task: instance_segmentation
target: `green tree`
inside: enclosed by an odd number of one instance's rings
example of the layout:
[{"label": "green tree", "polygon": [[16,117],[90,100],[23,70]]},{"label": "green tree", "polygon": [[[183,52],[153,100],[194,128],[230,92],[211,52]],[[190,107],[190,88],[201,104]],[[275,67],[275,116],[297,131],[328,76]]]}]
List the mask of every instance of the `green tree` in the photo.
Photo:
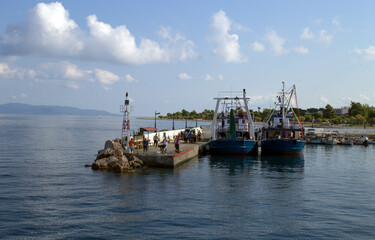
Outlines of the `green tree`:
[{"label": "green tree", "polygon": [[336,117],[336,113],[333,108],[330,104],[327,104],[324,110],[323,111],[323,117],[328,119],[332,119]]},{"label": "green tree", "polygon": [[366,119],[367,115],[367,112],[364,106],[358,102],[351,102],[351,105],[349,109],[349,116],[352,117],[356,117],[357,115],[361,115],[365,117]]},{"label": "green tree", "polygon": [[185,118],[189,116],[189,112],[187,110],[183,109],[182,109],[181,113],[183,118]]}]

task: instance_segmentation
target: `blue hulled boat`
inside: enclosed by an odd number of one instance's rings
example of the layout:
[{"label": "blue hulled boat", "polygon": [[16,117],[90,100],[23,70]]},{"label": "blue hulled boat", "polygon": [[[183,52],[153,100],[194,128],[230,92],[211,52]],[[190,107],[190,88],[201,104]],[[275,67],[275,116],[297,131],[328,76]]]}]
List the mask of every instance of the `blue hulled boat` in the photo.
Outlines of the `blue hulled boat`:
[{"label": "blue hulled boat", "polygon": [[[245,89],[241,92],[230,92],[226,93],[222,92],[220,94],[226,96],[220,96],[216,98],[217,102],[213,119],[213,122],[211,126],[211,140],[208,144],[209,151],[213,154],[218,154],[241,155],[252,154],[257,152],[257,143],[255,140],[253,121],[248,108],[248,99]],[[223,105],[223,110],[218,117],[218,110],[220,105]],[[236,96],[227,96],[227,94],[241,94],[240,97]]]},{"label": "blue hulled boat", "polygon": [[[305,144],[303,129],[299,116],[294,112],[292,105],[293,99],[292,101],[293,94],[295,97],[295,101],[297,105],[296,90],[295,85],[287,91],[284,91],[284,81],[281,94],[277,98],[276,107],[272,111],[265,125],[262,129],[261,138],[261,148],[262,154],[278,154],[282,155],[289,154],[302,154]],[[296,118],[296,123],[291,121]]]},{"label": "blue hulled boat", "polygon": [[210,152],[215,154],[219,154],[240,155],[245,155],[249,154],[256,153],[256,151],[257,145],[255,141],[242,139],[238,138],[233,139],[229,138],[225,138],[227,139],[218,139],[210,141],[209,145],[210,147]]}]

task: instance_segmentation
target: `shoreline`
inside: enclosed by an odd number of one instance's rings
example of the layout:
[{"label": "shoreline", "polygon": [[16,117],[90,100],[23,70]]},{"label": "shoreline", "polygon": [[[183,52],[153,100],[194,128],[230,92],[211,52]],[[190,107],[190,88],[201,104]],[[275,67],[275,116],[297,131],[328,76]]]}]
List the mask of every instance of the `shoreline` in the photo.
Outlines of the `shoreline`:
[{"label": "shoreline", "polygon": [[[174,119],[174,122],[175,121],[192,121],[207,122],[211,122],[212,120],[196,119]],[[150,120],[155,120],[155,118],[151,117],[138,117],[135,119]],[[168,118],[157,118],[157,120],[173,120]]]}]

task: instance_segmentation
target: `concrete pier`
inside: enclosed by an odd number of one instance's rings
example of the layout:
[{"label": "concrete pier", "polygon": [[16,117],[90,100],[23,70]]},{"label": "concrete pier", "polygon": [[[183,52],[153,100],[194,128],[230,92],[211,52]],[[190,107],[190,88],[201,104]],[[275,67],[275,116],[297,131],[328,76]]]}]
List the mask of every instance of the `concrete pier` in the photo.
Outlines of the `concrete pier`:
[{"label": "concrete pier", "polygon": [[[151,167],[174,168],[191,159],[199,155],[199,151],[200,143],[193,144],[189,144],[185,143],[180,144],[180,153],[176,153],[174,143],[169,143],[167,149],[167,153],[161,153],[159,147],[149,146],[147,153],[143,153],[143,149],[135,149],[133,152],[134,156],[135,156],[142,160],[147,166]],[[125,153],[127,158],[131,153]]]}]

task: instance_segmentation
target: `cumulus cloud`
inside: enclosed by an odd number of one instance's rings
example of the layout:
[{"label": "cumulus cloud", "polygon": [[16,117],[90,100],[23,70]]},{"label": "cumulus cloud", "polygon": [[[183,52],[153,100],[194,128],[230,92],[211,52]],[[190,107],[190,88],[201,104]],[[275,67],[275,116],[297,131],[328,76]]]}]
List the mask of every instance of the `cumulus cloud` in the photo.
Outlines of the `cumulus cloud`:
[{"label": "cumulus cloud", "polygon": [[336,26],[340,26],[340,22],[338,17],[337,16],[333,18],[331,22],[332,24],[332,25]]},{"label": "cumulus cloud", "polygon": [[166,44],[168,50],[168,54],[173,58],[180,59],[178,60],[183,60],[191,58],[195,58],[197,55],[195,51],[194,52],[195,45],[192,41],[188,39],[183,35],[179,33],[173,33],[172,29],[169,27],[162,27],[159,31],[159,36],[164,39],[169,41]]},{"label": "cumulus cloud", "polygon": [[[27,77],[39,83],[45,83],[49,82],[60,83],[68,87],[74,89],[80,89],[83,82],[96,82],[100,84],[104,88],[108,88],[108,86],[113,84],[123,78],[109,71],[97,68],[92,70],[88,70],[80,69],[78,66],[67,61],[63,61],[61,62],[50,62],[41,64],[34,69],[26,69],[15,67],[10,66],[6,63],[0,62],[0,79],[5,78],[22,79]],[[129,82],[137,82],[130,74],[127,74],[124,79]]]},{"label": "cumulus cloud", "polygon": [[333,35],[328,34],[328,31],[323,29],[324,30],[320,30],[319,34],[319,38],[318,41],[325,43],[330,44],[333,38]]},{"label": "cumulus cloud", "polygon": [[192,77],[186,73],[180,73],[178,76],[179,79],[186,80],[193,78]]},{"label": "cumulus cloud", "polygon": [[314,39],[315,36],[314,35],[308,27],[304,28],[306,29],[303,29],[301,36],[301,39]]},{"label": "cumulus cloud", "polygon": [[230,31],[233,24],[232,20],[227,17],[226,13],[222,10],[219,11],[212,16],[211,23],[211,27],[213,32],[212,41],[218,46],[213,50],[213,54],[226,61],[227,62],[243,62],[247,61],[240,51],[240,46],[239,41],[238,43],[239,38],[237,34],[231,34]]},{"label": "cumulus cloud", "polygon": [[305,39],[314,40],[323,43],[329,44],[331,43],[333,39],[333,35],[328,33],[328,31],[324,29],[320,29],[322,30],[316,32],[316,34],[315,34],[307,27],[305,28],[304,28],[300,37],[302,38],[300,39]]},{"label": "cumulus cloud", "polygon": [[125,77],[125,80],[130,83],[132,82],[136,82],[138,81],[129,74],[128,73]]},{"label": "cumulus cloud", "polygon": [[218,77],[219,80],[223,81],[224,79],[223,75],[219,74]]},{"label": "cumulus cloud", "polygon": [[265,39],[270,45],[271,49],[276,55],[280,55],[287,54],[289,51],[286,49],[284,47],[285,40],[279,36],[278,36],[277,32],[273,30],[269,30],[265,37]]},{"label": "cumulus cloud", "polygon": [[27,98],[28,97],[27,94],[23,93],[18,94],[20,95],[12,95],[11,98],[15,100],[16,99],[22,98],[20,99],[24,98]]},{"label": "cumulus cloud", "polygon": [[94,69],[93,74],[94,79],[103,84],[104,85],[112,85],[112,84],[120,79],[119,76],[106,70],[98,69]]},{"label": "cumulus cloud", "polygon": [[183,60],[195,56],[194,47],[194,43],[180,35],[176,35],[173,39],[169,38],[162,46],[157,42],[149,39],[140,39],[138,44],[135,38],[125,25],[114,27],[106,23],[99,21],[95,15],[91,15],[87,17],[88,33],[82,30],[70,17],[69,13],[60,2],[37,4],[35,8],[30,11],[26,22],[10,25],[0,39],[0,55],[36,55],[61,58],[67,57],[92,60],[113,62],[123,64],[142,64],[158,62],[159,63],[167,63],[173,60]]},{"label": "cumulus cloud", "polygon": [[365,94],[361,93],[360,94],[360,98],[363,100],[367,101],[371,101],[371,98]]},{"label": "cumulus cloud", "polygon": [[[361,56],[366,60],[370,61],[371,60],[375,60],[375,46],[369,46],[368,48],[364,49],[359,49],[357,48],[353,51],[356,53]],[[1,69],[1,66],[0,68]],[[1,70],[0,71],[1,73]]]},{"label": "cumulus cloud", "polygon": [[82,40],[81,32],[76,23],[69,18],[69,12],[67,12],[60,2],[50,3],[51,4],[40,3],[36,5],[36,7],[29,11],[27,22],[10,25],[7,28],[6,32],[2,36],[0,47],[0,53],[7,55],[26,55],[32,54],[56,57],[57,56],[74,56],[83,49],[84,43]]},{"label": "cumulus cloud", "polygon": [[320,102],[324,104],[328,104],[329,102],[327,98],[325,96],[321,95],[320,98]]},{"label": "cumulus cloud", "polygon": [[201,77],[206,81],[213,81],[214,79],[211,75],[207,74]]},{"label": "cumulus cloud", "polygon": [[304,55],[309,53],[309,49],[301,46],[299,47],[298,47],[293,48],[293,51],[297,53],[302,54]]},{"label": "cumulus cloud", "polygon": [[260,43],[255,41],[255,43],[254,41],[251,45],[253,51],[258,52],[263,52],[265,49],[264,45]]},{"label": "cumulus cloud", "polygon": [[34,70],[30,69],[31,70],[25,69],[24,69],[12,66],[5,62],[0,62],[0,79],[6,79],[15,78],[22,79],[26,77],[33,78],[34,78],[36,74]]}]

